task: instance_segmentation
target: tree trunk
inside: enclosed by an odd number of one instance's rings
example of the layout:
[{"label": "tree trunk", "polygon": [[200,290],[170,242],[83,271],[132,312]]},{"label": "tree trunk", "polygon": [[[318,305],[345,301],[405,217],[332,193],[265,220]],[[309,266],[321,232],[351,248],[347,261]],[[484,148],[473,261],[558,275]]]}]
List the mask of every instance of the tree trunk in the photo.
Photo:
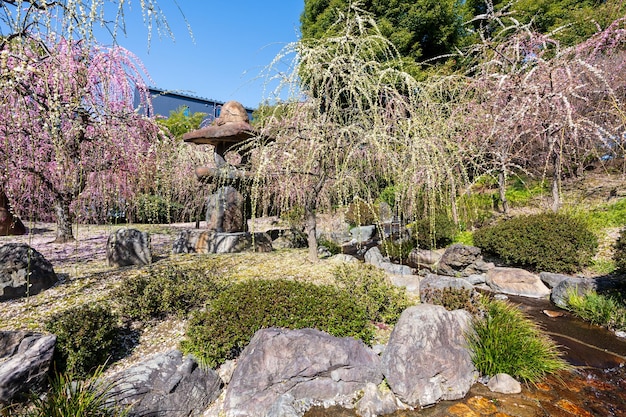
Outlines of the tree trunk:
[{"label": "tree trunk", "polygon": [[504,214],[507,215],[509,214],[509,206],[508,201],[506,197],[506,177],[505,173],[502,169],[498,175],[498,185],[500,201],[502,202],[502,209]]},{"label": "tree trunk", "polygon": [[561,204],[560,197],[560,182],[561,172],[560,174],[561,169],[560,164],[556,156],[554,159],[554,169],[552,181],[552,200],[553,198],[552,207],[552,211],[556,213],[559,209]]},{"label": "tree trunk", "polygon": [[454,178],[451,178],[450,202],[451,205],[452,219],[455,225],[457,226],[459,225],[459,221],[457,207],[456,198],[457,200],[457,195],[456,186]]},{"label": "tree trunk", "polygon": [[307,204],[305,208],[305,222],[307,234],[308,249],[308,253],[310,261],[314,263],[319,261],[317,248],[316,223],[316,218],[315,209],[308,204]]},{"label": "tree trunk", "polygon": [[59,198],[54,204],[55,208],[57,225],[56,237],[53,243],[66,243],[74,240],[72,228],[72,218],[70,212],[69,203],[65,199]]}]

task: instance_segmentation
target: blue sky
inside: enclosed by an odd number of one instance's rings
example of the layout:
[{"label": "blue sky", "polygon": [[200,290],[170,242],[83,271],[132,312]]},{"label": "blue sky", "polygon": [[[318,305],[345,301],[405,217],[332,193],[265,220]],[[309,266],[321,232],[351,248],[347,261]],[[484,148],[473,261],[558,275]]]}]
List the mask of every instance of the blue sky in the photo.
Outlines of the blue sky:
[{"label": "blue sky", "polygon": [[[133,1],[131,12],[126,14],[127,36],[120,35],[117,40],[119,44],[134,53],[144,64],[153,81],[152,86],[221,101],[237,100],[245,106],[255,108],[267,95],[263,90],[263,81],[257,78],[260,73],[286,44],[299,40],[299,19],[304,7],[304,0],[236,0],[217,1],[211,0],[177,0],[184,17],[173,0],[159,0],[159,4],[166,16],[175,37],[174,41],[166,37],[160,39],[155,31],[148,51],[147,31],[141,22],[139,1]],[[186,26],[185,18],[192,28],[195,44],[191,39]]]}]

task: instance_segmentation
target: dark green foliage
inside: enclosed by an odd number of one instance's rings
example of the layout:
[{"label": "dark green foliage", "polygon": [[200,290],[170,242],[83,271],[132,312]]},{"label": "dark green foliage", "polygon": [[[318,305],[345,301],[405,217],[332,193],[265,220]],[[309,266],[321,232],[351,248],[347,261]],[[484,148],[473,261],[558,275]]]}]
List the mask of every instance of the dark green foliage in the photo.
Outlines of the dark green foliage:
[{"label": "dark green foliage", "polygon": [[580,318],[593,324],[605,327],[614,330],[626,330],[626,305],[624,298],[625,296],[623,291],[616,291],[606,294],[599,294],[594,291],[590,291],[584,294],[580,294],[574,287],[567,293],[567,308]]},{"label": "dark green foliage", "polygon": [[100,366],[106,363],[117,346],[119,330],[117,323],[119,318],[112,313],[109,307],[97,304],[87,304],[68,309],[51,317],[45,324],[45,329],[57,336],[55,355],[56,370],[60,372],[70,372],[79,377],[87,376]]},{"label": "dark green foliage", "polygon": [[188,132],[198,129],[204,119],[207,115],[206,113],[198,112],[190,114],[188,107],[184,106],[180,106],[176,110],[170,111],[168,118],[157,118],[156,121],[159,126],[166,129],[175,138],[181,140],[183,135]]},{"label": "dark green foliage", "polygon": [[413,240],[391,241],[393,240],[385,239],[380,246],[381,253],[385,256],[389,257],[391,261],[399,263],[403,263],[407,260],[410,253],[415,247],[415,243]]},{"label": "dark green foliage", "polygon": [[330,239],[323,236],[318,239],[318,246],[322,246],[326,248],[333,255],[339,254],[343,252],[341,245],[340,245],[331,239]]},{"label": "dark green foliage", "polygon": [[167,224],[171,223],[177,219],[183,207],[181,204],[174,202],[163,196],[150,194],[142,194],[136,197],[135,211],[133,220],[135,223],[156,224]]},{"label": "dark green foliage", "polygon": [[123,317],[132,319],[145,320],[153,318],[161,318],[171,314],[184,317],[194,308],[200,308],[207,302],[217,297],[225,285],[220,279],[221,275],[209,266],[183,266],[166,264],[164,265],[153,265],[141,271],[139,275],[126,278],[114,293],[114,298],[119,306],[119,310]]},{"label": "dark green foliage", "polygon": [[567,363],[562,359],[554,342],[546,336],[534,322],[526,317],[517,307],[509,303],[495,300],[485,302],[486,314],[484,318],[476,318],[473,323],[473,330],[467,334],[469,348],[472,352],[472,359],[478,371],[484,376],[493,376],[499,373],[506,373],[527,382],[536,382],[546,375],[568,368]]},{"label": "dark green foliage", "polygon": [[440,305],[451,311],[459,309],[463,309],[476,316],[476,315],[480,314],[482,307],[480,301],[480,295],[475,291],[466,289],[449,287],[442,289],[432,289],[430,288],[422,290],[421,299],[425,303]]},{"label": "dark green foliage", "polygon": [[[394,45],[402,56],[408,58],[407,62],[415,62],[452,52],[454,46],[459,46],[463,35],[463,24],[464,18],[463,3],[456,0],[392,0],[383,2],[365,2],[358,5],[373,15],[383,35],[387,37]],[[304,38],[320,38],[334,35],[332,25],[337,21],[339,14],[346,11],[348,6],[351,2],[347,0],[306,0],[301,18],[301,30]]]},{"label": "dark green foliage", "polygon": [[365,308],[369,319],[373,321],[389,324],[395,324],[400,315],[410,304],[405,291],[391,284],[383,271],[378,268],[365,264],[341,264],[334,270],[334,277],[339,287],[350,294],[357,303]]},{"label": "dark green foliage", "polygon": [[483,228],[474,232],[474,244],[479,247],[485,252],[498,256],[502,261],[508,264],[532,268],[537,270],[566,273],[575,273],[590,264],[598,246],[597,237],[590,231],[585,223],[579,219],[564,214],[544,213],[536,215],[519,216],[501,222],[493,226]]},{"label": "dark green foliage", "polygon": [[352,226],[371,225],[376,224],[379,218],[377,214],[378,209],[377,205],[370,204],[360,199],[355,199],[348,207],[345,216],[346,221]]},{"label": "dark green foliage", "polygon": [[263,328],[280,327],[295,329],[306,328],[316,328],[338,337],[350,336],[361,339],[367,343],[371,340],[373,333],[367,317],[366,309],[358,304],[347,292],[339,290],[331,286],[318,286],[314,284],[284,280],[254,280],[238,283],[227,289],[204,311],[195,312],[191,317],[186,334],[186,339],[180,344],[183,352],[193,354],[204,366],[215,367],[226,360],[236,357],[247,344],[256,331]]},{"label": "dark green foliage", "polygon": [[26,417],[122,417],[128,415],[127,411],[113,404],[109,393],[115,383],[106,383],[102,378],[102,368],[98,368],[93,375],[85,380],[80,380],[80,376],[72,373],[60,374],[55,374],[51,380],[49,390],[45,396],[33,395],[32,400],[32,405],[25,414]]},{"label": "dark green foliage", "polygon": [[459,230],[456,224],[445,214],[436,214],[433,219],[426,217],[417,220],[412,224],[411,233],[417,244],[420,249],[432,249],[445,247],[452,243]]},{"label": "dark green foliage", "polygon": [[615,263],[615,267],[618,272],[622,273],[626,273],[626,229],[622,229],[618,238],[614,246],[614,250],[613,259]]}]

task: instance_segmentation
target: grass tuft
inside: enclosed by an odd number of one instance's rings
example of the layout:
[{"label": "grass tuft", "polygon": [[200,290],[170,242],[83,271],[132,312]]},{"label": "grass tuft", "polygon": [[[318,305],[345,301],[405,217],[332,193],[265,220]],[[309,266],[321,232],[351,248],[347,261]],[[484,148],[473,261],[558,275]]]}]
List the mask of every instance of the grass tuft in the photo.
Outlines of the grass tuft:
[{"label": "grass tuft", "polygon": [[468,344],[472,352],[472,360],[478,371],[483,375],[492,376],[501,373],[506,373],[525,382],[535,383],[548,374],[552,374],[570,368],[558,351],[557,346],[534,322],[529,319],[515,306],[506,302],[495,300],[485,301],[486,313],[485,318],[476,318],[473,323],[473,331],[467,334]]}]

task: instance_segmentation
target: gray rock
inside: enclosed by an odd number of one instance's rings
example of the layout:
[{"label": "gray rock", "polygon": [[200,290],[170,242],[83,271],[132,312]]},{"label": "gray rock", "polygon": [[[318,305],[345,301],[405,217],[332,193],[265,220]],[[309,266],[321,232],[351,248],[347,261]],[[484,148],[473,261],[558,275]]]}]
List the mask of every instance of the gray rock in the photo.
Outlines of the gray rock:
[{"label": "gray rock", "polygon": [[446,249],[440,260],[436,271],[440,274],[453,276],[460,275],[465,276],[480,272],[485,272],[481,270],[487,266],[482,259],[480,247],[468,246],[461,244],[453,244]]},{"label": "gray rock", "polygon": [[489,391],[505,394],[516,394],[521,393],[522,388],[519,382],[509,375],[504,373],[500,373],[492,377],[487,384],[487,387],[491,390]]},{"label": "gray rock", "polygon": [[144,266],[152,263],[151,244],[150,235],[146,232],[142,232],[136,229],[122,228],[110,234],[107,241],[107,257],[108,265],[112,267],[120,267],[133,265]]},{"label": "gray rock", "polygon": [[447,276],[438,275],[432,274],[427,274],[421,281],[420,285],[421,287],[421,293],[425,290],[442,290],[446,288],[461,289],[469,290],[470,291],[474,289],[473,285],[465,279],[461,278],[455,278]]},{"label": "gray rock", "polygon": [[307,239],[305,233],[293,229],[290,229],[282,231],[281,235],[272,241],[272,247],[276,249],[306,248],[307,244]]},{"label": "gray rock", "polygon": [[378,386],[372,383],[368,383],[363,391],[363,395],[356,405],[357,414],[362,417],[373,417],[390,414],[399,409],[400,407],[395,397],[391,391],[380,392]]},{"label": "gray rock", "polygon": [[279,402],[284,394],[288,394],[297,402],[307,399],[317,402],[335,402],[341,398],[351,398],[369,382],[377,384],[382,381],[379,357],[361,342],[351,338],[337,338],[315,329],[294,330],[271,328],[259,330],[239,357],[238,363],[226,393],[223,410],[226,416],[263,416]]},{"label": "gray rock", "polygon": [[597,289],[596,280],[589,278],[584,278],[570,277],[564,280],[563,280],[553,288],[550,297],[552,303],[559,307],[564,308],[568,308],[568,299],[570,291],[574,291],[579,295],[583,295],[590,291],[594,291]]},{"label": "gray rock", "polygon": [[385,258],[381,253],[379,248],[375,246],[371,248],[365,253],[364,257],[364,261],[374,266],[380,267],[381,263],[389,262],[389,259]]},{"label": "gray rock", "polygon": [[338,254],[331,256],[328,260],[332,262],[343,263],[358,263],[359,261],[358,259],[353,256],[346,254]]},{"label": "gray rock", "polygon": [[487,272],[487,283],[494,291],[510,295],[522,296],[532,298],[542,298],[550,296],[550,290],[541,280],[537,275],[522,269],[516,268],[511,268],[497,267]]},{"label": "gray rock", "polygon": [[473,274],[466,277],[465,276],[465,280],[466,280],[473,285],[477,285],[486,283],[486,275],[484,274]]},{"label": "gray rock", "polygon": [[6,404],[18,399],[19,395],[27,393],[31,390],[39,390],[47,380],[53,356],[56,339],[55,335],[46,335],[28,332],[0,331],[0,404]]},{"label": "gray rock", "polygon": [[227,186],[223,187],[219,187],[216,192],[208,197],[207,202],[207,229],[219,232],[230,233],[243,232],[245,227],[244,210],[244,199],[240,192],[232,186]]},{"label": "gray rock", "polygon": [[560,274],[545,272],[540,272],[539,276],[541,280],[548,288],[552,289],[554,288],[563,281],[570,279],[574,277],[568,275]]},{"label": "gray rock", "polygon": [[123,406],[132,405],[130,416],[140,416],[153,415],[173,417],[201,415],[205,408],[218,397],[221,391],[222,381],[214,370],[202,370],[194,360],[188,357],[184,358],[180,351],[175,350],[167,353],[155,355],[132,367],[113,375],[109,379],[114,385],[110,393],[116,403]]},{"label": "gray rock", "polygon": [[271,406],[264,416],[267,417],[300,417],[303,415],[297,411],[294,406],[295,398],[291,394],[287,393],[280,396],[276,402]]},{"label": "gray rock", "polygon": [[415,248],[410,252],[408,256],[407,263],[411,267],[420,269],[425,268],[433,270],[442,258],[442,254],[435,251]]},{"label": "gray rock", "polygon": [[367,225],[365,226],[360,226],[350,229],[350,233],[352,237],[352,241],[355,243],[364,243],[370,241],[374,236],[376,232],[376,225]]},{"label": "gray rock", "polygon": [[51,263],[40,253],[26,244],[13,243],[10,243],[0,246],[0,301],[24,297],[28,295],[34,295],[53,286],[58,280]]},{"label": "gray rock", "polygon": [[273,248],[271,238],[265,233],[249,233],[245,232],[231,233],[220,233],[213,231],[183,230],[182,230],[174,242],[172,253],[176,254],[187,253],[199,253],[203,254],[216,253],[234,253],[247,251],[266,252],[271,252]]},{"label": "gray rock", "polygon": [[375,246],[371,248],[365,253],[364,258],[365,262],[384,270],[387,274],[392,275],[413,275],[414,271],[412,268],[406,265],[402,265],[393,263],[383,256],[379,248]]},{"label": "gray rock", "polygon": [[469,330],[471,315],[463,310],[447,311],[444,307],[426,304],[421,304],[407,309],[403,312],[392,333],[386,349],[382,356],[383,371],[390,388],[401,401],[411,406],[424,407],[442,400],[452,400],[464,397],[477,378],[477,372],[473,365],[469,351],[466,347],[465,332]]},{"label": "gray rock", "polygon": [[416,295],[420,293],[420,277],[416,275],[388,275],[389,278],[392,284],[397,287],[403,287],[408,292]]}]

